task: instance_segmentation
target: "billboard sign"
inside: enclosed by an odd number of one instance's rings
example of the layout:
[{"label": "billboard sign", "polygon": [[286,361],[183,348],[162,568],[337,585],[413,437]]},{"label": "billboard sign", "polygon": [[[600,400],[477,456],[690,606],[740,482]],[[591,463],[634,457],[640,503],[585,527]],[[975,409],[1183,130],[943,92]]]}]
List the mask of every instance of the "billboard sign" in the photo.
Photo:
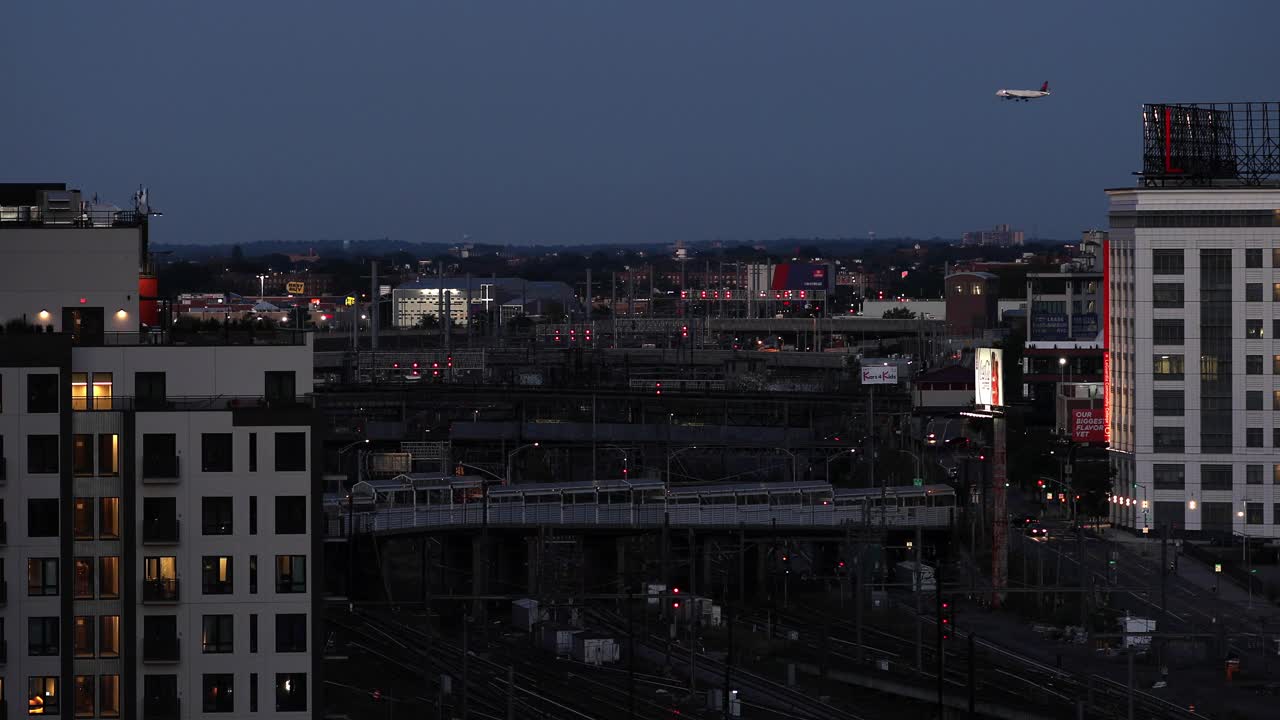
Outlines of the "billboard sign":
[{"label": "billboard sign", "polygon": [[290,281],[286,283],[286,291],[291,294],[305,294],[305,283],[300,281]]},{"label": "billboard sign", "polygon": [[771,289],[775,291],[796,290],[813,290],[830,291],[834,290],[834,274],[830,265],[826,264],[798,264],[792,263],[775,265]]},{"label": "billboard sign", "polygon": [[861,384],[866,385],[889,384],[897,384],[898,380],[898,368],[893,365],[885,365],[881,366],[865,366],[861,368]]},{"label": "billboard sign", "polygon": [[1106,413],[1102,408],[1077,408],[1072,410],[1071,423],[1072,441],[1084,443],[1105,442],[1107,434]]},{"label": "billboard sign", "polygon": [[1073,314],[1071,320],[1071,331],[1073,339],[1095,339],[1100,330],[1098,313],[1082,313],[1080,314]]},{"label": "billboard sign", "polygon": [[1031,319],[1030,337],[1031,341],[1066,340],[1068,336],[1068,322],[1067,315],[1063,313],[1056,313],[1036,312],[1034,310]]},{"label": "billboard sign", "polygon": [[1002,407],[1004,397],[1002,371],[1002,350],[991,348],[977,348],[975,352],[975,404],[979,406],[994,407]]}]

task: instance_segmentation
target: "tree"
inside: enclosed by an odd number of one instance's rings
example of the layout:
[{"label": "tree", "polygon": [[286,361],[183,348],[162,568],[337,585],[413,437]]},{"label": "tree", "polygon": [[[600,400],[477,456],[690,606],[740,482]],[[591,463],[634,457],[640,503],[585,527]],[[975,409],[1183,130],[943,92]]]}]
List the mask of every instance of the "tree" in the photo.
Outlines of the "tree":
[{"label": "tree", "polygon": [[906,319],[908,320],[916,318],[916,313],[913,311],[906,307],[899,307],[897,308],[892,308],[884,312],[882,316],[883,319]]},{"label": "tree", "polygon": [[438,329],[440,325],[437,315],[425,314],[419,319],[416,328],[425,330]]}]

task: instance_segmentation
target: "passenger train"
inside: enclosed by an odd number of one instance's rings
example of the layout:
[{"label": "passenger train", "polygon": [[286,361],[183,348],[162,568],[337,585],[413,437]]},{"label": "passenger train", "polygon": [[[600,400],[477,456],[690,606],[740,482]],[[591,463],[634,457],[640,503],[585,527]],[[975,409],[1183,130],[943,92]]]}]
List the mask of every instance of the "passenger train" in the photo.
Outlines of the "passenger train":
[{"label": "passenger train", "polygon": [[349,496],[329,498],[326,503],[332,529],[340,534],[347,517],[359,516],[359,527],[366,530],[390,530],[429,526],[476,525],[590,525],[657,526],[665,521],[678,526],[734,526],[741,525],[840,526],[851,523],[904,527],[946,528],[953,522],[956,498],[954,489],[947,485],[846,489],[819,482],[775,483],[735,483],[669,486],[657,479],[616,480],[505,486],[477,477],[402,475],[392,479],[357,483]]}]

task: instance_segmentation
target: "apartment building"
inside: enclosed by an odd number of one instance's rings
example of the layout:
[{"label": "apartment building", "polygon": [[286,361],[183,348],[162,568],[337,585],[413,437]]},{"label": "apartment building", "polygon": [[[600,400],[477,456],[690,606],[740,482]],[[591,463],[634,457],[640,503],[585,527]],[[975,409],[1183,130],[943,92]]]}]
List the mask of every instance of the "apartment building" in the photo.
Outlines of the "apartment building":
[{"label": "apartment building", "polygon": [[319,594],[311,572],[319,567],[319,446],[314,413],[305,401],[312,388],[312,352],[308,333],[277,331],[176,332],[165,327],[149,277],[148,231],[153,217],[143,201],[128,211],[87,203],[61,185],[0,185],[0,358],[0,455],[3,472],[0,583],[0,699],[8,716],[32,714],[92,718],[310,717],[319,694]]}]

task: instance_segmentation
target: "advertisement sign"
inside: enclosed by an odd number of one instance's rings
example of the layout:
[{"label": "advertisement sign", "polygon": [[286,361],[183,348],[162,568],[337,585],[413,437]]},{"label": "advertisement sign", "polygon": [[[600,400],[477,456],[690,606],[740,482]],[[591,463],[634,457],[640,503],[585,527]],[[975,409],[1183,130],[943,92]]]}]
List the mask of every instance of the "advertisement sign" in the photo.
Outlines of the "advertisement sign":
[{"label": "advertisement sign", "polygon": [[1073,441],[1082,443],[1105,442],[1107,434],[1106,413],[1102,408],[1078,408],[1072,410],[1071,423],[1071,433]]},{"label": "advertisement sign", "polygon": [[1052,313],[1036,312],[1031,316],[1030,340],[1035,341],[1064,340],[1068,339],[1068,324],[1067,315],[1063,313]]},{"label": "advertisement sign", "polygon": [[897,384],[898,380],[898,368],[893,365],[886,365],[882,366],[866,366],[861,368],[861,381],[863,385],[889,384]]},{"label": "advertisement sign", "polygon": [[793,290],[817,290],[830,291],[834,289],[834,274],[830,265],[826,264],[796,264],[780,264],[775,266],[771,289],[776,291]]},{"label": "advertisement sign", "polygon": [[977,348],[975,352],[975,404],[979,406],[999,407],[1003,405],[1002,350],[991,348]]},{"label": "advertisement sign", "polygon": [[1071,334],[1073,339],[1092,339],[1096,338],[1100,330],[1098,314],[1094,313],[1085,313],[1081,314],[1073,314],[1071,318]]},{"label": "advertisement sign", "polygon": [[305,291],[305,286],[304,282],[296,281],[290,281],[286,283],[286,291],[290,294],[303,294]]}]

